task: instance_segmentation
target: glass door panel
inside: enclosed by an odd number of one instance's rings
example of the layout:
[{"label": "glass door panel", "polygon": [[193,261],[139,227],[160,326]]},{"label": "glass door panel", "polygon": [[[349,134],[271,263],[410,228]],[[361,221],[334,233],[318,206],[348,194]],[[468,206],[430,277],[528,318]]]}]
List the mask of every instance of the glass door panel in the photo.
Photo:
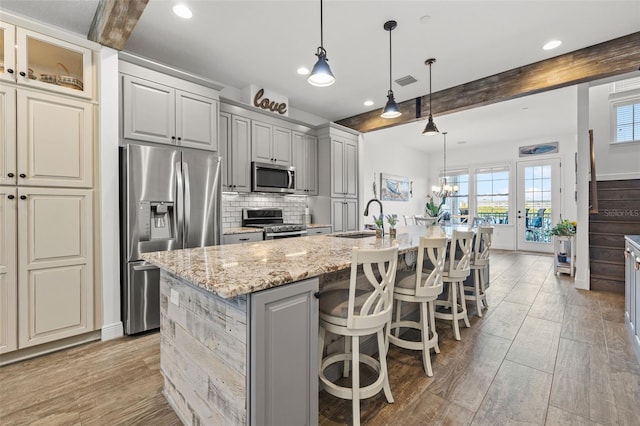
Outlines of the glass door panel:
[{"label": "glass door panel", "polygon": [[0,79],[15,82],[15,26],[1,22],[0,23]]},{"label": "glass door panel", "polygon": [[549,230],[559,220],[560,202],[560,163],[558,159],[550,159],[522,162],[518,163],[517,199],[518,207],[517,212],[518,240],[517,249],[521,250],[543,252],[553,252],[552,240]]}]

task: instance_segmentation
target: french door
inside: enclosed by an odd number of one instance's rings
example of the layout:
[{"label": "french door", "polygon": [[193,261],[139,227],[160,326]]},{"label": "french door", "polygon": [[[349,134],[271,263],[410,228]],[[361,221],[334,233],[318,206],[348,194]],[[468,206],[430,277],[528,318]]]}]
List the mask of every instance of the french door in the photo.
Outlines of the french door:
[{"label": "french door", "polygon": [[553,252],[552,238],[548,231],[559,221],[561,203],[560,160],[551,158],[538,160],[523,161],[517,162],[517,211],[517,250],[540,252]]}]

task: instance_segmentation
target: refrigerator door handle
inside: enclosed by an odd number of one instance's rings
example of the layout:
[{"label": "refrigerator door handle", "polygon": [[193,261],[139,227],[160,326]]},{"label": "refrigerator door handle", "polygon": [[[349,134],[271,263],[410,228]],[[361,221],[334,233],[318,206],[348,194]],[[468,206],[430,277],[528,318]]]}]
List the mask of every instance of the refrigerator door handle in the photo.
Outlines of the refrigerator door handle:
[{"label": "refrigerator door handle", "polygon": [[182,162],[176,162],[175,165],[176,194],[176,203],[178,206],[176,215],[174,215],[175,219],[174,225],[178,231],[176,238],[179,245],[179,248],[183,248],[183,240],[184,226],[183,215],[184,217],[183,206],[182,208],[184,197],[183,199],[184,191],[183,181]]},{"label": "refrigerator door handle", "polygon": [[188,163],[183,163],[183,172],[185,185],[184,188],[184,237],[183,241],[185,241],[184,247],[186,245],[186,241],[188,241],[189,231],[191,216],[191,202],[190,198],[191,190],[190,183],[189,168]]},{"label": "refrigerator door handle", "polygon": [[135,265],[131,268],[136,272],[141,271],[146,271],[151,270],[158,269],[158,267],[150,263],[144,262],[146,263],[144,263],[140,265]]}]

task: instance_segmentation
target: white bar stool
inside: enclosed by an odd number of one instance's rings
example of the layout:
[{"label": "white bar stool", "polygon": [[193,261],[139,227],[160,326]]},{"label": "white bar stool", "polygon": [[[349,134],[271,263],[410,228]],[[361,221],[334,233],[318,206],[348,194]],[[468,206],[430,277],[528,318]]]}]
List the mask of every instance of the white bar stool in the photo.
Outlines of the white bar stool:
[{"label": "white bar stool", "polygon": [[[420,237],[417,265],[423,265],[426,253],[433,266],[433,270],[424,270],[417,266],[417,272],[398,272],[394,293],[394,300],[396,301],[395,320],[391,323],[390,330],[395,330],[395,334],[389,334],[388,339],[390,343],[403,348],[413,350],[422,350],[423,356],[423,365],[426,373],[430,378],[433,374],[430,356],[430,349],[434,348],[436,353],[440,352],[438,344],[438,336],[435,326],[434,308],[433,303],[442,292],[443,286],[442,277],[444,266],[447,244],[447,237],[437,238]],[[412,321],[401,321],[401,302],[420,303],[420,322]],[[405,340],[398,335],[401,327],[417,329],[421,331],[421,341],[416,341]]]},{"label": "white bar stool", "polygon": [[476,305],[476,310],[479,317],[483,316],[482,311],[483,307],[488,308],[485,292],[486,283],[485,280],[485,270],[489,268],[490,252],[492,241],[493,227],[483,226],[479,226],[475,238],[474,246],[470,264],[470,268],[474,273],[473,286],[464,286],[466,300],[474,301]]},{"label": "white bar stool", "polygon": [[459,320],[464,320],[466,327],[470,327],[469,320],[467,314],[463,283],[470,273],[470,267],[471,249],[473,238],[473,231],[463,231],[453,230],[448,257],[443,275],[443,284],[449,284],[447,301],[441,300],[436,300],[435,305],[450,308],[451,312],[435,312],[435,317],[439,319],[451,320],[455,339],[460,341]]},{"label": "white bar stool", "polygon": [[[353,425],[360,425],[360,399],[371,397],[383,389],[388,403],[394,403],[387,375],[385,326],[391,322],[393,294],[398,258],[398,245],[390,248],[380,249],[363,249],[353,248],[352,253],[351,274],[348,287],[333,289],[321,293],[320,300],[319,345],[319,377],[327,392],[339,398],[352,399]],[[348,375],[350,360],[352,364],[352,388],[335,385],[326,377],[325,370],[334,363],[344,362],[344,377]],[[345,352],[329,355],[322,359],[326,331],[343,336],[345,340]],[[360,337],[373,334],[377,336],[379,359],[360,353]],[[374,383],[360,388],[359,366],[361,362],[370,366],[377,372],[378,376]],[[357,279],[358,265],[362,265],[364,277]],[[374,263],[377,267],[377,275],[373,267]]]}]

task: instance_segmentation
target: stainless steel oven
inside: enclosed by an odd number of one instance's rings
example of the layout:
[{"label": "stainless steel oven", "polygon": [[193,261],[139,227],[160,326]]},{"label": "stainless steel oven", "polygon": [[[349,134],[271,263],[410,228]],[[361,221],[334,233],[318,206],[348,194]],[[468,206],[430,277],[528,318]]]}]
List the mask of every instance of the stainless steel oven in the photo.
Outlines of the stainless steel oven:
[{"label": "stainless steel oven", "polygon": [[307,235],[306,225],[301,223],[284,223],[283,210],[278,208],[244,208],[242,226],[259,228],[263,229],[265,240],[298,237]]},{"label": "stainless steel oven", "polygon": [[295,189],[295,167],[291,166],[285,166],[268,163],[252,162],[252,191],[257,192],[293,193]]}]

